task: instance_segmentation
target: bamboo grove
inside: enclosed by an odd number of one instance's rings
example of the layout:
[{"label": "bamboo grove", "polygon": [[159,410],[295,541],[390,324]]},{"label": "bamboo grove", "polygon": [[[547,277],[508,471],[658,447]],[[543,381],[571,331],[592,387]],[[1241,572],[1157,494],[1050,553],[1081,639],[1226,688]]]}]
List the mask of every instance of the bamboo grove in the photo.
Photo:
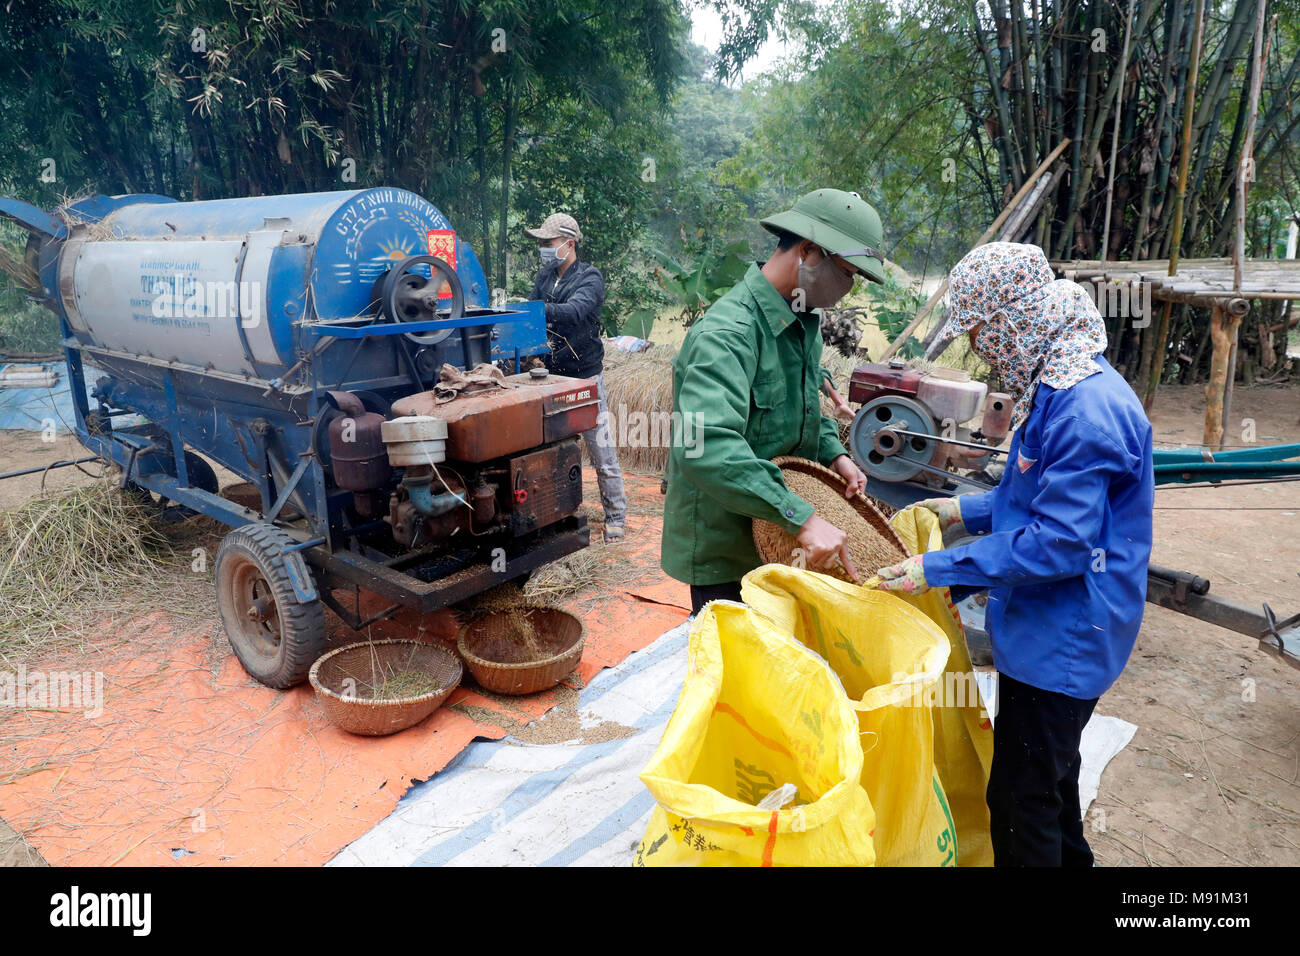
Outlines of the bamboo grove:
[{"label": "bamboo grove", "polygon": [[[968,23],[983,71],[970,108],[991,149],[1005,197],[1020,187],[1041,159],[1068,137],[1068,174],[1058,179],[1029,236],[1056,260],[1100,258],[1104,242],[1108,259],[1168,259],[1174,242],[1180,164],[1185,131],[1189,142],[1180,253],[1185,258],[1230,256],[1237,210],[1236,179],[1247,137],[1248,97],[1257,58],[1263,62],[1261,92],[1254,134],[1254,181],[1294,184],[1294,135],[1300,116],[1293,92],[1300,72],[1300,48],[1292,32],[1292,10],[1273,2],[1265,12],[1265,47],[1256,58],[1254,33],[1261,0],[1112,0],[1105,2],[979,0],[968,5]],[[1138,330],[1113,321],[1111,356],[1133,381],[1145,387],[1153,362],[1163,365],[1166,375],[1191,380],[1203,373],[1209,336],[1206,311],[1179,305],[1164,342],[1160,321]],[[1255,308],[1242,328],[1242,363],[1247,378],[1272,375],[1285,354],[1287,325],[1296,324],[1280,304]],[[1263,225],[1253,220],[1248,254],[1273,257],[1285,239],[1285,217]],[[1117,131],[1112,188],[1107,174]],[[1199,39],[1201,55],[1193,71],[1193,48]],[[1184,129],[1190,100],[1191,129]]]}]

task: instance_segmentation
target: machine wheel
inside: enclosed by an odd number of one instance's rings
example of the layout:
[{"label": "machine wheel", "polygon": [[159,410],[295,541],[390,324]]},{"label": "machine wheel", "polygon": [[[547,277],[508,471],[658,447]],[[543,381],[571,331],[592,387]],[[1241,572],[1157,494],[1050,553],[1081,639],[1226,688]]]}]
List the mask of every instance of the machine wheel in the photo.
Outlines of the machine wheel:
[{"label": "machine wheel", "polygon": [[[455,320],[463,317],[465,306],[464,292],[458,276],[454,269],[442,259],[429,255],[418,255],[407,258],[380,277],[377,284],[381,311],[391,322],[407,322],[430,318],[428,307],[415,296],[432,283],[437,290],[445,283],[450,288],[451,298],[448,319]],[[424,333],[405,332],[406,339],[419,346],[434,346],[447,339],[455,329],[439,329]],[[417,266],[428,266],[431,275],[426,277],[412,270]]]},{"label": "machine wheel", "polygon": [[895,428],[926,435],[938,435],[934,419],[922,404],[907,397],[888,395],[872,400],[860,408],[850,427],[849,448],[861,468],[871,477],[890,482],[907,481],[922,473],[921,465],[930,463],[936,449],[935,442],[922,438],[896,435]]},{"label": "machine wheel", "polygon": [[224,537],[217,551],[214,574],[218,609],[233,650],[247,672],[261,683],[274,688],[288,688],[305,680],[312,665],[323,651],[325,640],[324,615],[320,598],[307,602],[298,601],[285,561],[298,556],[284,554],[284,549],[295,543],[289,535],[271,525],[254,523],[235,529]]}]

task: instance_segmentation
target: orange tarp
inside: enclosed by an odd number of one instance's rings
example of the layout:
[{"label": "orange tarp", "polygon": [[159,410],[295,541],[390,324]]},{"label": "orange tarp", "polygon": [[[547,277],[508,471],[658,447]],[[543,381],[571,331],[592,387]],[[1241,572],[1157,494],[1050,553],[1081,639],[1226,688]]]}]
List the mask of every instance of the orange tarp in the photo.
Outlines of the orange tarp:
[{"label": "orange tarp", "polygon": [[[140,634],[77,666],[104,673],[103,715],[25,710],[0,713],[0,817],[21,833],[52,865],[321,864],[389,814],[413,781],[425,780],[444,767],[474,738],[501,738],[508,731],[477,708],[501,715],[507,727],[539,717],[555,704],[556,691],[506,701],[477,693],[469,675],[443,708],[413,729],[385,738],[359,738],[330,726],[307,684],[286,692],[266,688],[246,676],[222,635],[218,641],[180,630],[161,612],[140,623]],[[601,669],[616,664],[686,618],[689,606],[687,588],[658,571],[660,519],[631,516],[624,548],[628,560],[646,571],[638,584],[579,601],[588,632],[581,667],[566,683],[580,687]],[[420,619],[413,615],[373,627],[373,637],[417,636],[449,643],[456,628],[446,611]],[[630,479],[629,498],[647,501],[658,494],[658,481]],[[362,639],[337,622],[330,646]]]}]

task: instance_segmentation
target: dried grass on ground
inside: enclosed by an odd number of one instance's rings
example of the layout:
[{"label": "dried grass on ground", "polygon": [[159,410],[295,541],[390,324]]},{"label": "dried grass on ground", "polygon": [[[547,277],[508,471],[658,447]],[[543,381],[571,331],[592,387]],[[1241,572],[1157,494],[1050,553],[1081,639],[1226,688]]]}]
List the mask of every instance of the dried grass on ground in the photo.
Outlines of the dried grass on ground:
[{"label": "dried grass on ground", "polygon": [[[217,540],[207,519],[193,518],[172,526],[164,523],[155,507],[103,480],[92,485],[40,495],[11,510],[0,512],[0,642],[0,662],[9,667],[78,644],[95,636],[122,632],[120,626],[161,609],[171,614],[216,619],[211,583],[211,564]],[[194,570],[196,546],[204,551],[203,572]]]}]

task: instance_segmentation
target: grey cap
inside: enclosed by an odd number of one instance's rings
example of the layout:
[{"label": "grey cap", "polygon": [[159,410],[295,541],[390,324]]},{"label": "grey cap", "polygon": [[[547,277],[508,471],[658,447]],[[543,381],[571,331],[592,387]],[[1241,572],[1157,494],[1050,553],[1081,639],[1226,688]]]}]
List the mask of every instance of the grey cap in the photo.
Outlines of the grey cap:
[{"label": "grey cap", "polygon": [[570,215],[563,213],[553,213],[537,228],[524,230],[525,234],[534,239],[545,240],[559,238],[582,240],[582,234],[575,219]]}]

